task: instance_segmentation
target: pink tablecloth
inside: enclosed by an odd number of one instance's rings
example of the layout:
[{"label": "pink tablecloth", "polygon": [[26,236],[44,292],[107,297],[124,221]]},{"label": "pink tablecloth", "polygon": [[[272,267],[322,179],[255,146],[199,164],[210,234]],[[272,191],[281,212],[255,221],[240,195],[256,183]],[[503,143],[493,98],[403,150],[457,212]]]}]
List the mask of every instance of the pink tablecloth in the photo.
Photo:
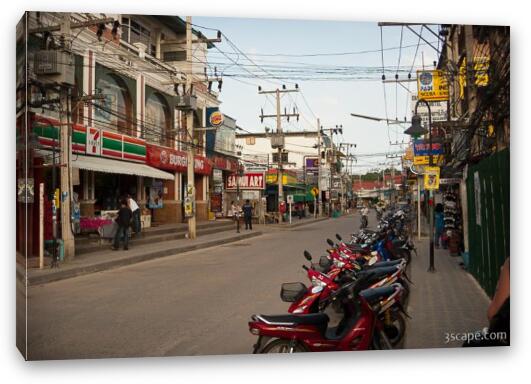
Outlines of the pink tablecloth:
[{"label": "pink tablecloth", "polygon": [[81,231],[97,231],[99,227],[100,227],[107,224],[111,224],[113,220],[95,217],[85,218],[81,217],[83,218],[80,218],[80,227]]}]

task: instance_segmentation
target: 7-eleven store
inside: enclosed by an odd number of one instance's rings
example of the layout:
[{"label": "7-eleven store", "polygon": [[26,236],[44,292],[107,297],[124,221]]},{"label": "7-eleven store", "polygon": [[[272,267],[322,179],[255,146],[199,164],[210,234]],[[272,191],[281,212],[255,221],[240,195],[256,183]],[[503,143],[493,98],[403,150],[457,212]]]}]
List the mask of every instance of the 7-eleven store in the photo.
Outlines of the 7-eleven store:
[{"label": "7-eleven store", "polygon": [[[109,222],[108,215],[119,208],[118,203],[120,197],[129,194],[140,204],[143,216],[149,216],[147,223],[151,221],[162,223],[180,222],[182,218],[181,210],[180,187],[181,173],[186,171],[186,164],[173,167],[163,163],[153,161],[153,146],[147,144],[145,140],[115,132],[102,129],[73,124],[71,132],[71,155],[70,160],[72,180],[71,192],[77,194],[80,208],[80,232],[93,232],[100,226]],[[59,188],[59,171],[55,172],[55,180],[52,184],[52,169],[59,164],[59,121],[36,114],[33,118],[33,132],[37,139],[36,164],[47,164],[35,171],[40,174],[35,181],[45,182],[45,195],[50,195],[55,188]],[[208,159],[196,155],[195,166],[199,180],[208,177],[212,169]],[[157,207],[150,207],[150,195],[153,186],[160,186],[162,198]],[[170,148],[158,147],[159,153],[164,152],[174,155],[183,155]],[[44,217],[51,224],[51,213]],[[52,235],[45,233],[45,238]]]}]

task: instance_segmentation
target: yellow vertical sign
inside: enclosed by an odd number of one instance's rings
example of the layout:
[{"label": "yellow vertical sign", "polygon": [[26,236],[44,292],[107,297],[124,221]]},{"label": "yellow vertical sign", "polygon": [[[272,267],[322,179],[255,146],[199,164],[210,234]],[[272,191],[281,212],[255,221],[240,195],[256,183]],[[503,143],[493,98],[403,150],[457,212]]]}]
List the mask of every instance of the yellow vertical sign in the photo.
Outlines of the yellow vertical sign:
[{"label": "yellow vertical sign", "polygon": [[435,190],[439,189],[440,173],[440,167],[424,167],[424,188],[427,190]]}]

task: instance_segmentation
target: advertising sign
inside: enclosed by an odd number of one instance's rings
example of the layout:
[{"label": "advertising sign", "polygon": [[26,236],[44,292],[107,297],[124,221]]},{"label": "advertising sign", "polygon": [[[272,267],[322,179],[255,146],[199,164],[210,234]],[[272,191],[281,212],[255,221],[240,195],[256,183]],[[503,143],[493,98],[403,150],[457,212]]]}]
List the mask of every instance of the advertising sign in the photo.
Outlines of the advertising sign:
[{"label": "advertising sign", "polygon": [[440,168],[438,167],[425,167],[424,182],[424,189],[429,190],[435,190],[439,189]]},{"label": "advertising sign", "polygon": [[206,113],[207,127],[217,127],[223,124],[224,118],[223,119],[223,114],[220,112],[218,107],[209,107],[207,108],[206,109]]},{"label": "advertising sign", "polygon": [[265,189],[265,177],[263,172],[253,172],[251,173],[244,173],[243,175],[239,176],[235,174],[230,174],[227,178],[226,190],[236,190],[238,187],[242,190],[261,190]]},{"label": "advertising sign", "polygon": [[431,146],[431,152],[430,150],[429,140],[420,140],[415,140],[413,145],[414,155],[417,156],[430,156],[430,151],[432,155],[439,155],[443,154],[443,146],[441,142],[435,142],[437,141],[432,142]]},{"label": "advertising sign", "polygon": [[[174,150],[173,149],[161,147],[153,145],[147,145],[147,164],[160,169],[164,169],[183,173],[187,171],[188,156],[186,152]],[[210,162],[207,158],[200,156],[194,156],[194,173],[209,175],[212,171],[212,166]]]},{"label": "advertising sign", "polygon": [[101,130],[96,128],[89,127],[87,128],[86,143],[86,153],[90,155],[97,155],[97,156],[101,155],[102,134]]},{"label": "advertising sign", "polygon": [[318,169],[319,165],[319,158],[317,157],[315,158],[306,158],[306,162],[305,165],[307,170],[316,169]]},{"label": "advertising sign", "polygon": [[444,101],[449,99],[448,83],[443,72],[439,70],[419,70],[417,74],[418,98],[428,101]]},{"label": "advertising sign", "polygon": [[150,189],[148,205],[149,208],[162,208],[163,206],[163,182],[159,180],[154,180],[151,185]]}]

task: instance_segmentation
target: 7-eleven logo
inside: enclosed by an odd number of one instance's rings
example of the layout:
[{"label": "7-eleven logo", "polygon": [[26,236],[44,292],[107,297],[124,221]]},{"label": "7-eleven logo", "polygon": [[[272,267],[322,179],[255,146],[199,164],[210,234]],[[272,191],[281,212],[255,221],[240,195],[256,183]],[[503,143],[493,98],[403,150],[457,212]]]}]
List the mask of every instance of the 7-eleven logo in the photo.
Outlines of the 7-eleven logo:
[{"label": "7-eleven logo", "polygon": [[88,128],[87,131],[87,141],[86,150],[87,154],[94,155],[101,155],[101,130],[96,128]]}]

